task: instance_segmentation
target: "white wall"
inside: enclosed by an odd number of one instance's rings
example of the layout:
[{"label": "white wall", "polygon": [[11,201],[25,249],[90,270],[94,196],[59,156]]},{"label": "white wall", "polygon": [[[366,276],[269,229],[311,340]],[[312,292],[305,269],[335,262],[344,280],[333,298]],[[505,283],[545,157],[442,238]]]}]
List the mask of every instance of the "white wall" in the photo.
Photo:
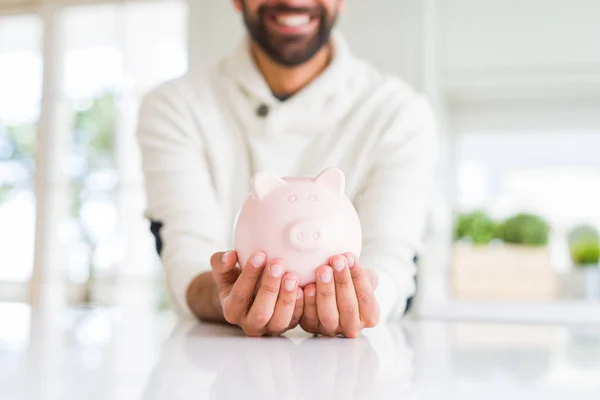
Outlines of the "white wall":
[{"label": "white wall", "polygon": [[460,101],[473,101],[500,98],[558,99],[571,98],[600,98],[600,0],[485,0],[438,0],[440,11],[441,66],[445,86],[451,98]]}]

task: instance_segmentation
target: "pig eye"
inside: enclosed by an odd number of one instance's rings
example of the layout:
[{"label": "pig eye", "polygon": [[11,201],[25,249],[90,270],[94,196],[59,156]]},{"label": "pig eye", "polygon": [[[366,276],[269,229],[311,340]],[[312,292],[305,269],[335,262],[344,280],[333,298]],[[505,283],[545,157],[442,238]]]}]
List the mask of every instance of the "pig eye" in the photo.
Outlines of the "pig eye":
[{"label": "pig eye", "polygon": [[297,196],[293,195],[289,195],[291,196],[288,196],[287,201],[288,199],[288,202],[292,203],[297,201]]},{"label": "pig eye", "polygon": [[308,200],[312,202],[316,201],[316,196],[313,194],[308,194],[307,197]]}]

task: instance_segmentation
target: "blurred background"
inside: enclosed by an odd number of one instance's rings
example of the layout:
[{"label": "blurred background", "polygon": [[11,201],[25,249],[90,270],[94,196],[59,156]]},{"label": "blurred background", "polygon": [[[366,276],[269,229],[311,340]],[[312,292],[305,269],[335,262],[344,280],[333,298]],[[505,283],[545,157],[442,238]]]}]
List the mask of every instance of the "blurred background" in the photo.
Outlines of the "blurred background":
[{"label": "blurred background", "polygon": [[[230,0],[0,0],[0,398],[40,398],[138,399],[160,356],[160,347],[175,323],[166,294],[163,273],[143,211],[145,200],[135,130],[139,100],[151,87],[228,53],[244,31]],[[440,125],[442,156],[439,171],[439,191],[429,223],[426,249],[419,259],[418,292],[413,317],[493,321],[579,323],[600,322],[600,271],[599,260],[600,196],[600,6],[599,0],[350,0],[338,24],[355,52],[389,73],[397,74],[431,99]],[[553,330],[542,326],[464,325],[446,326],[433,321],[415,336],[418,363],[393,350],[388,341],[376,340],[385,353],[398,354],[407,365],[401,378],[393,374],[393,386],[416,371],[416,380],[434,376],[426,386],[443,392],[439,382],[454,382],[465,391],[491,379],[492,383],[543,382],[559,394],[561,387],[589,388],[597,379],[600,343],[596,331]],[[215,376],[191,370],[195,384],[209,388]]]},{"label": "blurred background", "polygon": [[[600,191],[600,52],[600,2],[593,0],[487,0],[380,0],[349,1],[339,26],[356,53],[388,72],[396,74],[430,97],[441,125],[443,152],[439,172],[440,192],[429,224],[426,252],[420,258],[417,316],[492,319],[583,321],[600,319],[600,269],[599,265]],[[170,312],[161,270],[144,212],[144,190],[134,133],[139,99],[149,88],[229,52],[243,32],[241,20],[226,0],[0,0],[0,302],[5,305],[54,304],[65,306],[130,307],[137,310]]]}]

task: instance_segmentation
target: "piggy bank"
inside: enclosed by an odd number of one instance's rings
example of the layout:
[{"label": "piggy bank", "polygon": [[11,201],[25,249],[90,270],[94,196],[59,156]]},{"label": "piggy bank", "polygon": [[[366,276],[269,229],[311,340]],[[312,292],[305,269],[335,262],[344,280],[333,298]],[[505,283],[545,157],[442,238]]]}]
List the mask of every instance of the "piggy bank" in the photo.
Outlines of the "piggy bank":
[{"label": "piggy bank", "polygon": [[239,210],[234,226],[234,248],[237,252],[239,264],[243,267],[250,256],[255,252],[260,251],[266,254],[268,260],[279,258],[286,262],[286,271],[295,273],[299,279],[298,285],[302,287],[315,280],[315,270],[320,266],[328,263],[331,256],[351,252],[359,256],[362,248],[362,233],[359,217],[353,205],[345,195],[345,177],[342,171],[336,168],[327,168],[315,177],[279,177],[267,171],[260,172],[253,176],[251,183],[252,188],[251,193]]}]

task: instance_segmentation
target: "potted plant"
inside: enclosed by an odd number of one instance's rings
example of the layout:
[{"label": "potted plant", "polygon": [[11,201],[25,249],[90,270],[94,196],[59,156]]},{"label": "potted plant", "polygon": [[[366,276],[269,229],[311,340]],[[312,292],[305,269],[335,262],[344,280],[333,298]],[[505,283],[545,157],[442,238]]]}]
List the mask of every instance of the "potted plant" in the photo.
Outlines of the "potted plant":
[{"label": "potted plant", "polygon": [[470,213],[462,214],[458,214],[455,229],[455,240],[466,241],[476,245],[486,245],[496,238],[497,225],[485,212],[478,210]]},{"label": "potted plant", "polygon": [[580,289],[578,294],[586,299],[595,301],[600,300],[600,235],[596,229],[588,225],[585,225],[576,227],[570,231],[568,238],[570,254],[573,265],[575,269],[573,272],[577,275]]},{"label": "potted plant", "polygon": [[453,251],[452,282],[455,295],[460,298],[496,300],[521,300],[525,299],[548,300],[557,296],[559,286],[547,246],[550,232],[549,224],[541,217],[533,214],[521,213],[511,216],[503,221],[496,222],[481,210],[465,214],[459,214],[456,220]]}]

